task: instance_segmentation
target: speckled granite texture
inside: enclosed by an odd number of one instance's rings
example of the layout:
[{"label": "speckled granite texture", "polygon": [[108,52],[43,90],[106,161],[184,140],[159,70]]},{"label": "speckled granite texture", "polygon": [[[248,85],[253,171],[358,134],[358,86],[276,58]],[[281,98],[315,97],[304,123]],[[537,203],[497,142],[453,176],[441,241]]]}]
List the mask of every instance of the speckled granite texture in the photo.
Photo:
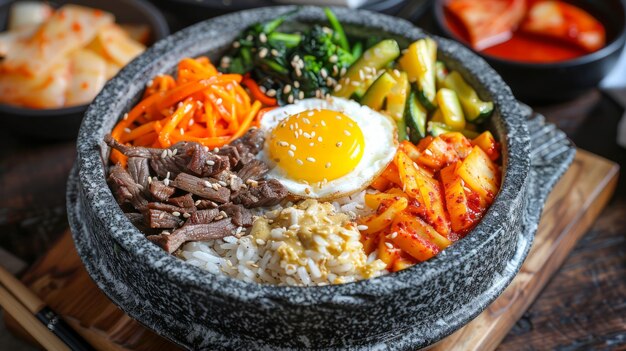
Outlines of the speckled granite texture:
[{"label": "speckled granite texture", "polygon": [[[353,349],[357,350],[416,349],[434,343],[462,326],[484,309],[508,284],[517,272],[531,244],[546,195],[572,159],[571,147],[538,169],[530,165],[531,145],[525,117],[510,91],[500,78],[486,63],[459,44],[438,38],[440,59],[463,74],[485,99],[494,101],[497,108],[490,127],[503,145],[504,171],[503,187],[482,222],[465,238],[444,251],[434,259],[401,272],[357,283],[322,287],[281,287],[252,284],[208,273],[170,256],[148,241],[125,217],[106,184],[104,163],[108,150],[101,140],[116,122],[136,101],[150,77],[171,70],[182,57],[207,54],[215,60],[243,28],[254,22],[270,19],[294,7],[274,7],[241,12],[203,22],[180,32],[157,44],[123,70],[121,74],[109,82],[87,111],[78,139],[78,160],[68,186],[68,213],[77,248],[89,273],[103,291],[128,314],[159,333],[187,348],[211,350],[222,349],[252,350],[271,349]],[[403,20],[362,11],[335,9],[339,18],[355,36],[386,32],[406,43],[426,35]],[[324,20],[321,8],[303,7],[296,18],[303,21]]]}]

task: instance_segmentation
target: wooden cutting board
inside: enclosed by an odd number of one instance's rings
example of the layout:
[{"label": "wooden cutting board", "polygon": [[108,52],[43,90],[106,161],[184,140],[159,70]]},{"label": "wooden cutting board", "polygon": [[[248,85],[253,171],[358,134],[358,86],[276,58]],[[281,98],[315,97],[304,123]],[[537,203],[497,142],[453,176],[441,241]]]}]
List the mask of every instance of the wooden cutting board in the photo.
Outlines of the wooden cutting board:
[{"label": "wooden cutting board", "polygon": [[[460,330],[435,345],[431,350],[494,350],[511,328],[534,300],[551,277],[558,269],[578,241],[586,232],[613,194],[618,179],[619,165],[582,150],[578,150],[573,164],[556,186],[547,201],[533,246],[520,272],[501,296],[476,318]],[[60,314],[98,350],[178,350],[176,346],[147,329],[123,313],[93,283],[84,269],[74,247],[69,230],[42,259],[27,271],[22,280],[54,310]],[[29,338],[8,315],[7,325],[14,333]]]}]

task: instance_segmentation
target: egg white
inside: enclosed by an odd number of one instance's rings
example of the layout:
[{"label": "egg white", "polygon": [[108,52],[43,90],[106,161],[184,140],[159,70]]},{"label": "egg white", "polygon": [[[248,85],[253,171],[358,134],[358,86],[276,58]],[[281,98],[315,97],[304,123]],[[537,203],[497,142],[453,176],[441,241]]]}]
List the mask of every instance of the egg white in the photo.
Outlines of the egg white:
[{"label": "egg white", "polygon": [[[269,164],[271,169],[266,177],[277,179],[293,195],[304,198],[331,199],[351,194],[364,189],[380,174],[393,159],[398,146],[396,123],[390,118],[354,101],[341,98],[334,97],[327,100],[314,98],[301,100],[293,104],[277,108],[265,113],[260,123],[260,129],[265,133],[266,141],[264,148],[256,157]],[[323,183],[307,184],[302,181],[291,179],[269,156],[269,142],[272,131],[283,119],[301,112],[314,109],[325,109],[340,112],[351,118],[361,129],[364,139],[364,149],[362,157],[355,168],[347,174],[339,178]]]}]

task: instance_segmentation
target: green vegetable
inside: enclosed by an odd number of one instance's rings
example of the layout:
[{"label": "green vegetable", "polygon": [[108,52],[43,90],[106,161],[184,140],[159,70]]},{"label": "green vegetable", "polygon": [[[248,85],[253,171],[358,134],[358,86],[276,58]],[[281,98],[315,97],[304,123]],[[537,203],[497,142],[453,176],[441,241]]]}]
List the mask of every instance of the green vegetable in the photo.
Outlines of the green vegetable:
[{"label": "green vegetable", "polygon": [[407,127],[406,122],[404,118],[401,119],[396,121],[397,127],[398,133],[397,131],[398,137],[398,141],[401,142],[405,140],[409,140],[409,136],[407,132]]},{"label": "green vegetable", "polygon": [[448,71],[444,63],[440,61],[436,61],[435,67],[435,71],[436,89],[440,89],[445,86],[444,85],[444,81],[448,74]]},{"label": "green vegetable", "polygon": [[436,95],[437,101],[445,124],[454,130],[461,130],[465,128],[466,121],[457,95],[454,91],[446,88],[441,88]]},{"label": "green vegetable", "polygon": [[407,100],[410,93],[410,86],[406,72],[400,72],[400,75],[395,77],[397,84],[392,88],[390,92],[387,96],[386,107],[386,111],[391,117],[397,121],[403,121],[406,107]]},{"label": "green vegetable", "polygon": [[364,72],[367,70],[379,70],[383,68],[390,62],[396,59],[400,55],[400,50],[396,40],[388,39],[380,42],[365,51],[363,55],[358,60],[352,64],[344,77],[340,81],[341,88],[334,94],[339,97],[350,98],[354,92],[361,97],[373,82],[374,77],[369,78],[365,77],[362,80],[361,77],[371,75],[370,72]]},{"label": "green vegetable", "polygon": [[426,136],[426,130],[427,110],[422,106],[417,97],[416,93],[412,91],[409,96],[407,104],[407,108],[405,114],[405,119],[406,123],[410,130],[409,137],[412,143],[416,143],[420,140]]},{"label": "green vegetable", "polygon": [[456,132],[460,132],[468,138],[472,139],[476,138],[479,134],[477,132],[465,129],[461,130],[455,130],[451,128],[447,125],[443,123],[439,122],[430,121],[428,124],[428,129],[429,134],[435,137],[445,133]]},{"label": "green vegetable", "polygon": [[325,8],[324,11],[333,29],[335,38],[343,50],[350,51],[350,49],[348,41],[342,26],[338,19],[337,19],[335,15],[329,8]]},{"label": "green vegetable", "polygon": [[417,41],[411,44],[404,55],[400,58],[399,63],[402,69],[406,71],[409,77],[409,80],[416,83],[420,93],[418,96],[420,100],[428,110],[434,110],[436,107],[436,85],[435,68],[437,52],[437,46],[433,39],[425,38]]},{"label": "green vegetable", "polygon": [[283,44],[287,48],[292,48],[297,46],[300,42],[303,37],[299,34],[293,34],[277,32],[272,32],[268,37],[269,42],[274,45],[278,45]]},{"label": "green vegetable", "polygon": [[365,105],[377,111],[381,110],[385,101],[385,99],[397,83],[390,73],[384,72],[370,87],[365,94],[362,99],[361,104]]},{"label": "green vegetable", "polygon": [[465,114],[467,121],[474,123],[481,123],[492,114],[494,107],[492,102],[485,102],[480,99],[475,91],[463,78],[458,72],[452,71],[445,79],[443,82],[444,87],[455,91],[458,96],[462,108]]}]

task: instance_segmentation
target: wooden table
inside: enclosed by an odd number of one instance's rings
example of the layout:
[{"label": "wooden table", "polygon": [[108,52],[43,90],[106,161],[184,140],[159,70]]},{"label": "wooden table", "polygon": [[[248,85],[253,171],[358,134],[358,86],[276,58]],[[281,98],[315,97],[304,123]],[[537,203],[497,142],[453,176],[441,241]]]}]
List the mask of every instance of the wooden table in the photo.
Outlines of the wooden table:
[{"label": "wooden table", "polygon": [[[626,215],[626,177],[621,176],[614,197],[590,230],[577,245],[558,272],[500,345],[500,350],[521,349],[626,349]],[[31,264],[46,251],[67,226],[65,211],[65,181],[75,157],[74,142],[36,142],[27,138],[17,138],[12,131],[0,129],[0,246]],[[578,147],[612,160],[626,170],[626,151],[615,143],[617,125],[623,109],[599,91],[593,91],[575,100],[555,105],[533,106],[566,132]]]}]

